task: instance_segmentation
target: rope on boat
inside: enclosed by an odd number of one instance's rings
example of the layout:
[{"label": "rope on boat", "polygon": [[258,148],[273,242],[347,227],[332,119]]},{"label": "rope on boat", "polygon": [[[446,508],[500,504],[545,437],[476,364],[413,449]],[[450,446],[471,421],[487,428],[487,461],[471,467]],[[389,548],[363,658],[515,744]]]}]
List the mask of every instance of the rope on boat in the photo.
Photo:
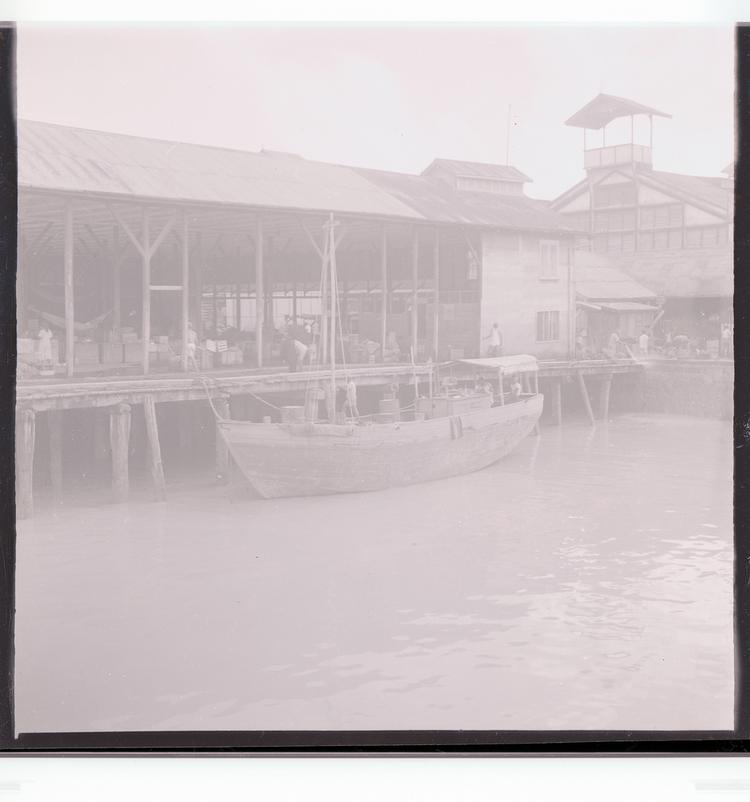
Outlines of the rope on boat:
[{"label": "rope on boat", "polygon": [[[209,380],[206,376],[198,375],[196,378],[202,383],[211,409],[214,415],[218,421],[225,421],[229,418],[224,418],[217,410],[213,402]],[[275,405],[252,392],[247,391],[242,394],[244,395],[248,395],[260,402],[270,407],[276,411],[280,411],[280,407]],[[215,381],[213,388],[216,389]]]}]

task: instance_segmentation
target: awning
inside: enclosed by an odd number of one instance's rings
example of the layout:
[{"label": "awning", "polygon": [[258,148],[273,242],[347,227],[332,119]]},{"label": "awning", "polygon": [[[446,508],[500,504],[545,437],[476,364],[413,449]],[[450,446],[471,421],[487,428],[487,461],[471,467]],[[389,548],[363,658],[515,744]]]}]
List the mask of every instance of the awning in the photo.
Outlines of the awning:
[{"label": "awning", "polygon": [[617,312],[652,312],[656,313],[658,311],[658,307],[638,302],[611,302],[598,304],[602,309]]},{"label": "awning", "polygon": [[590,310],[595,311],[601,311],[602,306],[584,301],[578,300],[576,305],[581,308]]},{"label": "awning", "polygon": [[538,370],[538,364],[536,358],[530,355],[519,354],[506,356],[458,360],[459,364],[469,365],[476,368],[490,370],[496,373],[499,369],[504,374],[527,372],[534,372]]}]

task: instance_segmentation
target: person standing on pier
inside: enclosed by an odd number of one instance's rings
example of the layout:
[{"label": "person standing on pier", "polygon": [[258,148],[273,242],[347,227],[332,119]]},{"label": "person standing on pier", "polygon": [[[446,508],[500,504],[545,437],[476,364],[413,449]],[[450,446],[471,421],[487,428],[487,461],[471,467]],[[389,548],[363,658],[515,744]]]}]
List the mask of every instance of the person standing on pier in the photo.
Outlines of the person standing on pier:
[{"label": "person standing on pier", "polygon": [[357,390],[356,385],[352,378],[348,376],[346,387],[346,409],[350,417],[357,419],[359,418],[359,413],[357,401]]},{"label": "person standing on pier", "polygon": [[644,328],[638,340],[639,350],[641,356],[648,356],[649,344],[649,337],[647,329]]},{"label": "person standing on pier", "polygon": [[490,339],[490,344],[488,354],[489,357],[497,357],[502,355],[502,335],[499,329],[499,323],[494,322],[489,334],[483,339]]}]

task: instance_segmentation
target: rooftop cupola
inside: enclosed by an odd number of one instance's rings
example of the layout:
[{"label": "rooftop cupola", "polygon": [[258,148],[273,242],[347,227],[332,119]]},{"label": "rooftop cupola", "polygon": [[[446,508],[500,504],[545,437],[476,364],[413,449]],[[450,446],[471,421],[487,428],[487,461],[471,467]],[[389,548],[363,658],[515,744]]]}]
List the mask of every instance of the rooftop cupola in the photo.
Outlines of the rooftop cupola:
[{"label": "rooftop cupola", "polygon": [[[625,165],[630,165],[634,170],[651,169],[652,165],[653,131],[653,118],[657,116],[671,118],[669,114],[625,98],[600,93],[565,122],[566,125],[583,129],[584,168],[588,171]],[[648,144],[638,143],[636,135],[636,120],[648,117]],[[601,145],[597,147],[590,147],[587,138],[588,131],[601,131]],[[626,124],[615,127],[610,124],[620,119]],[[608,125],[610,129],[609,145],[607,141]],[[630,119],[629,132],[626,119]]]}]

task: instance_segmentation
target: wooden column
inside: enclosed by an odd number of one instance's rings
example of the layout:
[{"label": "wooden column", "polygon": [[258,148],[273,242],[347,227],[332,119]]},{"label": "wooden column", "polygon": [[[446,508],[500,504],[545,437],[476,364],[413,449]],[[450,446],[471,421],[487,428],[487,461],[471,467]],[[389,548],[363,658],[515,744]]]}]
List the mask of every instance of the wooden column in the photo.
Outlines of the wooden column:
[{"label": "wooden column", "polygon": [[[215,428],[216,446],[216,472],[218,480],[223,480],[227,478],[229,465],[229,451],[225,440],[219,429],[218,423]],[[221,418],[227,419],[230,417],[229,400],[228,396],[218,396],[213,399],[214,407]]]},{"label": "wooden column", "polygon": [[384,223],[381,229],[381,282],[382,286],[381,309],[381,361],[384,361],[384,357],[387,341],[387,323],[389,300],[388,286],[387,243],[387,231]]},{"label": "wooden column", "polygon": [[262,220],[259,216],[256,220],[255,241],[255,284],[256,306],[256,359],[258,367],[262,367],[263,361],[263,340],[264,312],[265,308],[264,299],[263,264],[263,224]]},{"label": "wooden column", "polygon": [[582,398],[587,414],[592,425],[595,425],[595,419],[588,393],[583,374],[579,371],[577,374],[577,379]]},{"label": "wooden column", "polygon": [[142,248],[141,252],[142,260],[142,328],[141,332],[142,340],[142,368],[144,375],[149,372],[150,345],[151,305],[151,257],[149,223],[148,211],[144,208],[142,214]]},{"label": "wooden column", "polygon": [[609,410],[610,391],[613,378],[613,373],[609,373],[604,376],[600,388],[600,411],[602,420],[608,420]]},{"label": "wooden column", "polygon": [[153,484],[155,497],[158,502],[166,499],[166,490],[158,431],[155,402],[152,395],[144,399],[143,403],[148,447],[149,468]]},{"label": "wooden column", "polygon": [[434,301],[433,316],[433,341],[432,348],[434,361],[438,362],[439,339],[440,299],[440,232],[438,228],[435,228],[434,233],[433,256]]},{"label": "wooden column", "polygon": [[562,426],[562,378],[561,378],[553,382],[554,388],[554,406],[555,422],[557,426]]},{"label": "wooden column", "polygon": [[51,410],[46,413],[49,443],[50,477],[53,500],[56,505],[62,503],[63,467],[62,410]]},{"label": "wooden column", "polygon": [[412,266],[411,275],[412,283],[411,306],[411,344],[413,352],[413,357],[416,362],[418,351],[418,277],[419,255],[419,231],[415,226],[412,231]]},{"label": "wooden column", "polygon": [[183,371],[187,372],[189,368],[188,352],[189,332],[188,326],[189,318],[189,287],[190,283],[189,278],[190,269],[189,250],[189,232],[187,211],[183,211],[182,222],[181,242],[182,250],[181,255],[182,277],[181,306],[181,366]]},{"label": "wooden column", "polygon": [[194,291],[193,289],[194,300],[193,323],[197,333],[198,339],[202,341],[204,332],[203,325],[202,303],[203,289],[203,256],[202,233],[198,231],[195,238],[195,259],[193,260],[194,274],[193,279]]},{"label": "wooden column", "polygon": [[64,235],[64,298],[65,316],[66,372],[68,377],[74,376],[75,358],[74,297],[74,224],[72,203],[68,202],[65,208]]},{"label": "wooden column", "polygon": [[131,424],[131,407],[127,404],[118,404],[110,413],[110,437],[112,461],[112,494],[114,502],[122,502],[127,500],[129,495],[129,447]]},{"label": "wooden column", "polygon": [[16,412],[15,456],[16,478],[16,519],[30,518],[33,514],[33,467],[35,444],[35,411],[30,409],[23,409]]},{"label": "wooden column", "polygon": [[181,457],[188,458],[192,455],[194,446],[193,432],[196,422],[194,419],[194,408],[192,402],[182,402],[177,405],[177,416],[179,449]]},{"label": "wooden column", "polygon": [[119,231],[117,225],[113,225],[112,238],[113,287],[112,294],[113,315],[112,320],[113,329],[118,331],[121,327],[121,294],[122,272],[123,255],[121,251],[119,240]]}]

